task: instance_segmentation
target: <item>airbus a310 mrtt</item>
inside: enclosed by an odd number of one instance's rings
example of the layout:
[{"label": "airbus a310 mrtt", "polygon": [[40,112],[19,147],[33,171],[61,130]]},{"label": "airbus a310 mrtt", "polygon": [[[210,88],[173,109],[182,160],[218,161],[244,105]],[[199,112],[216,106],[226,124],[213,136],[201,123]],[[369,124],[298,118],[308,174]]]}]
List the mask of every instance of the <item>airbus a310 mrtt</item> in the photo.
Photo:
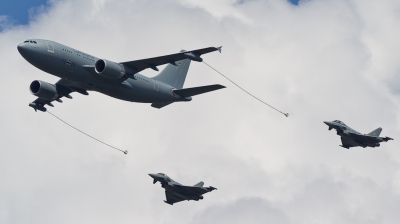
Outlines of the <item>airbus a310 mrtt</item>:
[{"label": "airbus a310 mrtt", "polygon": [[[30,86],[30,90],[32,94],[38,97],[35,101],[29,104],[34,110],[46,111],[45,105],[53,106],[52,101],[62,102],[61,97],[71,98],[70,93],[77,92],[88,96],[88,91],[96,91],[118,99],[134,102],[151,103],[151,107],[161,108],[174,102],[183,101],[192,101],[192,96],[220,89],[225,87],[221,85],[213,85],[182,89],[189,67],[191,60],[202,62],[201,55],[215,51],[221,51],[221,47],[217,48],[211,47],[190,51],[183,50],[179,53],[158,57],[118,63],[103,59],[98,58],[50,40],[30,39],[18,45],[18,50],[23,57],[30,63],[36,67],[46,72],[61,78],[57,83],[53,84],[37,80],[33,81]],[[168,64],[157,76],[150,78],[137,73],[148,68],[158,71],[157,66]]]},{"label": "airbus a310 mrtt", "polygon": [[333,122],[325,121],[324,123],[329,126],[329,130],[334,129],[336,129],[337,133],[337,135],[340,135],[342,143],[341,147],[347,148],[360,146],[364,148],[367,147],[378,147],[380,146],[380,142],[386,142],[389,140],[393,140],[392,138],[388,137],[379,137],[380,134],[382,130],[382,128],[378,128],[370,133],[368,134],[362,134],[349,127],[343,123],[344,122],[337,120],[331,121]]}]

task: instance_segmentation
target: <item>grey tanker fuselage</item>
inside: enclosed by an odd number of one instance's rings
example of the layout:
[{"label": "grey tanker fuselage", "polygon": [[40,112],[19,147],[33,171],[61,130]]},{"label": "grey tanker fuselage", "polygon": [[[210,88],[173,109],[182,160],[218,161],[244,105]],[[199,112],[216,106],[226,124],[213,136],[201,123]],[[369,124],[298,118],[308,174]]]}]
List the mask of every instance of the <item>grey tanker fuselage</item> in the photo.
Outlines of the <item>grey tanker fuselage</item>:
[{"label": "grey tanker fuselage", "polygon": [[[52,106],[51,101],[57,100],[63,96],[69,97],[68,93],[77,92],[87,95],[86,90],[91,91],[96,91],[121,100],[145,103],[154,103],[157,108],[162,108],[156,104],[165,103],[171,103],[181,101],[190,101],[193,94],[185,94],[191,96],[182,96],[176,93],[182,88],[190,62],[190,56],[193,52],[176,54],[167,56],[122,63],[116,63],[103,59],[98,58],[91,55],[61,44],[52,41],[36,39],[35,38],[18,45],[18,49],[21,55],[30,63],[41,70],[61,78],[60,82],[53,85],[56,90],[52,91],[49,83],[47,90],[54,94],[48,97],[44,94],[40,95],[41,88],[46,91],[46,83],[42,81],[34,81],[31,85],[31,92],[40,98],[32,104],[38,105],[36,109],[40,109],[46,104]],[[169,69],[169,73],[162,71],[159,77],[150,78],[136,72],[149,68],[157,70],[157,65],[166,64],[170,62],[166,69]],[[213,85],[210,91],[225,87],[218,85]],[[181,86],[174,86],[175,80],[181,83]],[[176,74],[173,74],[174,70],[168,67],[176,67]],[[201,93],[208,92],[200,88]],[[207,53],[215,50],[213,49],[206,52]],[[159,80],[166,80],[167,83]]]}]

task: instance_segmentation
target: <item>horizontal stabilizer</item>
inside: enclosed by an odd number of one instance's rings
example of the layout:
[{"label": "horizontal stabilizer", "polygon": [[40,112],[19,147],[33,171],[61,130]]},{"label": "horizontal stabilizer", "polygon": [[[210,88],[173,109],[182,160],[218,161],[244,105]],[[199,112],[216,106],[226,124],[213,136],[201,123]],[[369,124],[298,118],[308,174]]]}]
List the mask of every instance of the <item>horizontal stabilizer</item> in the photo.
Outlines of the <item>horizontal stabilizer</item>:
[{"label": "horizontal stabilizer", "polygon": [[173,90],[174,93],[180,96],[184,97],[188,97],[201,94],[208,92],[213,91],[224,88],[226,88],[227,87],[217,84],[215,85],[203,86],[190,88],[175,90]]},{"label": "horizontal stabilizer", "polygon": [[380,137],[379,136],[382,130],[382,128],[378,127],[380,128],[378,128],[370,133],[368,135],[376,137]]},{"label": "horizontal stabilizer", "polygon": [[159,109],[168,105],[174,102],[154,102],[156,103],[152,103],[151,106],[155,108],[158,108]]},{"label": "horizontal stabilizer", "polygon": [[204,182],[202,181],[200,181],[200,182],[194,185],[194,187],[203,187],[204,186]]}]

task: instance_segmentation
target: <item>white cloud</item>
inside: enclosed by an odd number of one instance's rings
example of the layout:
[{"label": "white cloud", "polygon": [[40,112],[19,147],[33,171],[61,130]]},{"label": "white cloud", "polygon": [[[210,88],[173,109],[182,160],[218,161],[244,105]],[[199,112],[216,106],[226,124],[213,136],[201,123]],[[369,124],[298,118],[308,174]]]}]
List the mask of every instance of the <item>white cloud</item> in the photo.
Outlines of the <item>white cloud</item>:
[{"label": "white cloud", "polygon": [[[159,223],[238,222],[249,219],[253,222],[298,223],[397,223],[400,218],[396,209],[399,205],[399,129],[398,76],[400,5],[398,1],[384,0],[377,3],[358,0],[301,1],[298,7],[282,0],[246,1],[239,5],[237,1],[204,1],[200,3],[188,0],[145,1],[141,0],[111,1],[72,0],[51,2],[49,7],[38,11],[27,26],[12,26],[0,32],[0,43],[3,80],[0,85],[1,115],[0,191],[0,223]],[[127,156],[99,144],[76,132],[45,113],[35,113],[26,105],[35,99],[28,91],[29,83],[36,79],[54,83],[58,79],[35,68],[19,55],[16,45],[29,38],[51,39],[96,56],[115,61],[125,61],[167,54],[184,49],[223,45],[222,54],[215,53],[204,56],[206,61],[262,99],[290,114],[288,119],[243,93],[203,64],[192,63],[185,87],[219,83],[229,88],[196,97],[189,103],[176,103],[157,111],[148,105],[124,102],[96,93],[85,96],[74,94],[74,100],[65,100],[50,110],[71,123],[108,143],[129,151]],[[160,186],[151,184],[150,172],[164,172],[183,184],[194,184],[201,180],[219,189],[207,194],[201,202],[183,202],[170,206],[162,202],[165,196]],[[340,119],[361,132],[367,133],[379,126],[383,127],[383,134],[395,139],[375,149],[356,148],[348,150],[339,147],[340,139],[334,132],[329,132],[322,121]],[[145,75],[154,76],[154,71],[144,71]]]}]

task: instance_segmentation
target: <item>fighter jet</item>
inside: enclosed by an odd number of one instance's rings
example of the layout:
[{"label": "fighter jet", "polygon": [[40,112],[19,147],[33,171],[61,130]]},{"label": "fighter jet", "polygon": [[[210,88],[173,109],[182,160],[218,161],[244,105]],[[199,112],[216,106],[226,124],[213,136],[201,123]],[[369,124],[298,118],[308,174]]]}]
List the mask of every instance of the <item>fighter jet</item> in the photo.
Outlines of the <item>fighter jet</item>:
[{"label": "fighter jet", "polygon": [[349,127],[341,121],[337,120],[335,120],[331,122],[327,121],[324,121],[325,124],[329,126],[328,130],[335,129],[336,129],[338,135],[342,136],[341,137],[342,145],[339,146],[349,149],[351,147],[355,147],[360,146],[364,148],[367,147],[378,147],[380,146],[380,142],[386,142],[389,140],[393,140],[392,138],[388,137],[379,137],[380,134],[382,130],[380,127],[370,133],[366,134],[362,134]]},{"label": "fighter jet", "polygon": [[[203,62],[201,55],[215,51],[221,52],[221,47],[210,47],[196,50],[188,51],[183,50],[179,53],[151,58],[118,63],[108,60],[98,58],[83,52],[61,44],[49,40],[35,39],[29,39],[18,45],[18,50],[23,57],[30,63],[41,70],[53,75],[61,78],[57,83],[53,84],[38,80],[33,81],[30,85],[30,90],[32,94],[38,97],[35,101],[28,105],[36,110],[46,111],[45,105],[53,106],[52,101],[63,102],[60,98],[64,97],[72,99],[70,93],[77,92],[84,95],[88,95],[88,91],[96,91],[121,100],[144,103],[151,103],[151,107],[161,108],[175,102],[186,101],[191,101],[193,96],[220,89],[225,87],[221,85],[212,85],[188,88],[182,88],[184,84],[189,67],[191,61]],[[156,77],[149,78],[138,73],[148,68],[159,71],[157,66],[168,64]]]},{"label": "fighter jet", "polygon": [[161,173],[155,174],[149,174],[153,179],[153,184],[159,181],[161,185],[165,190],[166,196],[166,200],[163,201],[166,203],[172,205],[175,203],[185,200],[190,201],[188,200],[193,200],[197,201],[203,199],[203,194],[210,192],[217,189],[211,186],[209,187],[203,187],[204,183],[202,181],[192,186],[185,186],[173,180],[165,174]]}]

